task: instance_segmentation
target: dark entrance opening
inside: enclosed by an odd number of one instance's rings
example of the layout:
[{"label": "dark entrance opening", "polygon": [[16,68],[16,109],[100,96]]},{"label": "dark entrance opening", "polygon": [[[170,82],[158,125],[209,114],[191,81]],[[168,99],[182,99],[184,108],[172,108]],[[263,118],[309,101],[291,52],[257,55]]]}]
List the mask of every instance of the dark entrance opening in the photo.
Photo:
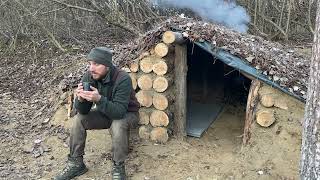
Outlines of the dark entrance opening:
[{"label": "dark entrance opening", "polygon": [[212,124],[222,111],[226,104],[242,104],[244,109],[246,108],[246,101],[251,81],[245,77],[238,71],[226,65],[221,61],[216,58],[196,45],[189,43],[187,49],[188,49],[187,58],[188,71],[187,76],[187,133],[189,136],[200,137],[205,130]]}]

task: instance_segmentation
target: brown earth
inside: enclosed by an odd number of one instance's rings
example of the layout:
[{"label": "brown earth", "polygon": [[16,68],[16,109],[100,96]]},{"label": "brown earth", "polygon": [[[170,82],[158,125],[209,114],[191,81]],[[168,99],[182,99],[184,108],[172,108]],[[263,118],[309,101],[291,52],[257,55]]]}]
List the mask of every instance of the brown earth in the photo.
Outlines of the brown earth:
[{"label": "brown earth", "polygon": [[[301,128],[300,121],[303,116],[303,104],[280,92],[283,99],[290,109],[284,110],[277,108],[273,108],[276,116],[276,123],[268,128],[264,128],[254,123],[253,128],[253,134],[251,143],[247,146],[242,146],[242,137],[245,113],[243,107],[239,105],[228,105],[220,116],[205,133],[202,138],[196,138],[188,137],[185,142],[172,138],[165,144],[156,144],[140,140],[135,129],[131,134],[131,152],[127,164],[128,173],[132,179],[202,179],[298,179],[298,166],[300,153],[301,135]],[[110,153],[111,145],[110,136],[107,130],[98,130],[96,131],[90,131],[87,142],[86,153],[85,159],[90,170],[91,171],[77,179],[109,179],[111,166]],[[44,179],[52,177],[58,170],[63,168],[65,157],[68,152],[68,148],[64,146],[62,141],[55,136],[47,138],[44,142],[47,146],[51,147],[52,151],[39,158],[39,161],[51,162],[55,168],[43,174]],[[55,124],[62,124],[69,128],[72,120],[66,120],[66,109],[62,106],[57,112],[51,122]],[[264,87],[260,91],[270,91],[270,87]],[[53,160],[48,159],[53,156]]]}]

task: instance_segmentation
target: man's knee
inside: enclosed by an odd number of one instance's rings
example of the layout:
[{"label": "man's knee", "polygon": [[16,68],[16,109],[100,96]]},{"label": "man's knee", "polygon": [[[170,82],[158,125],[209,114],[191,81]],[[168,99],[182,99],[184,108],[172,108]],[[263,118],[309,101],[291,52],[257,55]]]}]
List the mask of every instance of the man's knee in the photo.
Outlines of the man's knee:
[{"label": "man's knee", "polygon": [[118,138],[124,135],[124,133],[128,133],[128,121],[127,123],[126,119],[122,119],[120,120],[113,120],[111,127],[111,133],[113,137],[114,138]]},{"label": "man's knee", "polygon": [[85,125],[87,120],[87,115],[79,114],[77,114],[73,120],[72,126],[72,130],[73,129],[83,128],[86,129]]}]

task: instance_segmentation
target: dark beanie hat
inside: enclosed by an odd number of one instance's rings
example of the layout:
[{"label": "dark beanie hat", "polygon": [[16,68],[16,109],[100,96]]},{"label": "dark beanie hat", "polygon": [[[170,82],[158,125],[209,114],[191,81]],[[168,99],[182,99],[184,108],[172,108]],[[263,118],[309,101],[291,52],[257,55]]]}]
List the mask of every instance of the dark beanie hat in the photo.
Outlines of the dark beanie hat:
[{"label": "dark beanie hat", "polygon": [[112,52],[109,48],[103,47],[95,47],[97,48],[93,48],[87,56],[87,60],[96,62],[97,63],[102,64],[108,67],[112,67]]}]

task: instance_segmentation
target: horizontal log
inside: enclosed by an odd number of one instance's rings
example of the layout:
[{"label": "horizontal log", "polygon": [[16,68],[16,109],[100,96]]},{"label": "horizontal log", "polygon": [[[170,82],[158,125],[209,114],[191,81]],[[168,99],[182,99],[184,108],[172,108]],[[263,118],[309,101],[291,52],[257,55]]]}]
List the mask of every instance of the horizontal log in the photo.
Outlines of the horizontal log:
[{"label": "horizontal log", "polygon": [[171,47],[164,43],[159,43],[155,46],[154,50],[156,55],[162,58],[163,57],[164,57],[172,50]]},{"label": "horizontal log", "polygon": [[261,104],[265,107],[270,107],[274,106],[275,100],[273,96],[274,95],[268,94],[264,94],[266,95],[262,95],[260,99]]},{"label": "horizontal log", "polygon": [[272,125],[275,121],[274,113],[273,111],[261,110],[257,112],[256,120],[258,124],[262,126],[263,127],[268,127]]},{"label": "horizontal log", "polygon": [[162,38],[163,42],[167,44],[175,43],[177,44],[181,44],[185,42],[185,38],[184,40],[182,33],[170,31],[167,31],[163,34]]},{"label": "horizontal log", "polygon": [[167,129],[162,127],[156,127],[158,128],[153,128],[150,134],[150,137],[152,141],[154,141],[158,143],[166,143],[168,141],[169,137],[167,131]]},{"label": "horizontal log", "polygon": [[139,129],[139,137],[143,139],[150,139],[151,132],[152,128],[148,126],[140,126]]},{"label": "horizontal log", "polygon": [[154,63],[152,68],[154,73],[160,76],[163,75],[165,75],[168,71],[168,66],[166,62],[164,61],[160,61],[156,63]]},{"label": "horizontal log", "polygon": [[165,112],[157,110],[156,110],[152,111],[152,112],[150,116],[150,124],[154,127],[167,126],[169,123],[169,118],[167,114]]},{"label": "horizontal log", "polygon": [[139,68],[139,63],[138,62],[140,61],[136,60],[132,62],[131,63],[129,66],[130,71],[136,73],[134,72],[138,72]]},{"label": "horizontal log", "polygon": [[137,93],[136,92],[136,97],[141,106],[147,107],[151,107],[152,105],[152,97],[153,93],[149,91],[141,90]]},{"label": "horizontal log", "polygon": [[153,64],[153,59],[152,61],[151,57],[147,57],[143,58],[140,62],[140,67],[141,71],[145,73],[149,73],[152,72]]},{"label": "horizontal log", "polygon": [[168,99],[165,95],[161,94],[157,94],[159,93],[153,95],[153,106],[157,109],[159,110],[163,110],[167,109],[169,103]]},{"label": "horizontal log", "polygon": [[152,110],[148,108],[140,108],[139,111],[139,124],[142,125],[148,125],[150,121],[150,115]]},{"label": "horizontal log", "polygon": [[150,90],[152,87],[153,83],[152,76],[148,74],[145,74],[141,76],[138,79],[138,87],[143,90]]},{"label": "horizontal log", "polygon": [[171,77],[158,76],[154,79],[153,84],[153,89],[157,92],[161,92],[159,93],[166,91],[168,89],[169,85],[171,85],[173,80],[172,79]]}]

